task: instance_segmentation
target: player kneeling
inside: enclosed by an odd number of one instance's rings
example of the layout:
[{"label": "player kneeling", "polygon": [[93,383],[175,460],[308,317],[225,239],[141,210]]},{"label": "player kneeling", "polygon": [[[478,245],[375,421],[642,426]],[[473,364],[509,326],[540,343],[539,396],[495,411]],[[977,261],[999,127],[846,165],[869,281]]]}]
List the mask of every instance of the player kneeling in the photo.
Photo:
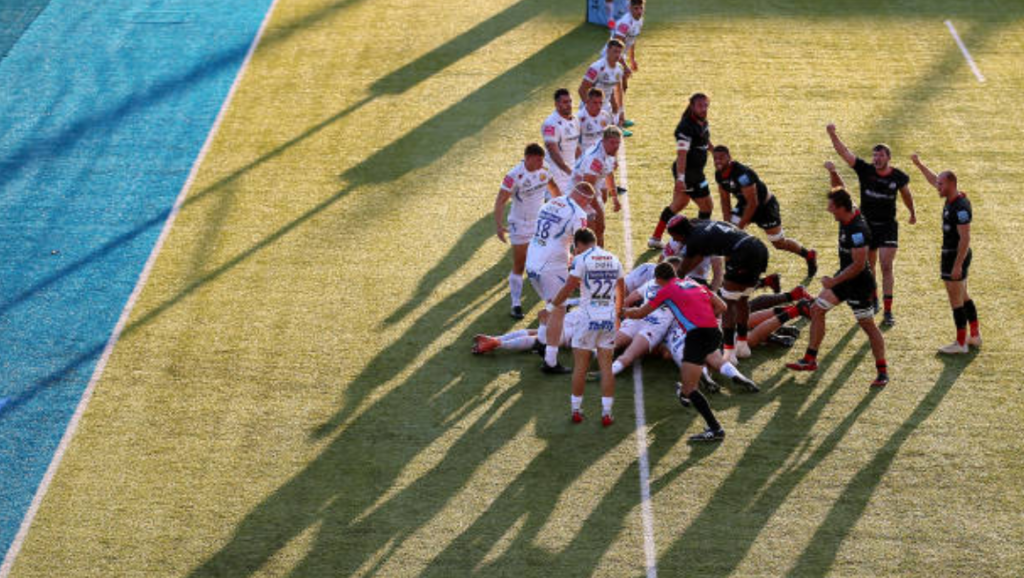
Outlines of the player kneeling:
[{"label": "player kneeling", "polygon": [[586,382],[586,376],[592,353],[596,348],[601,377],[602,403],[602,424],[607,427],[613,423],[612,409],[615,383],[611,368],[614,354],[614,342],[618,317],[622,307],[624,288],[622,265],[614,255],[597,246],[595,233],[588,228],[582,228],[574,234],[575,256],[567,282],[547,307],[552,310],[562,305],[572,292],[579,288],[581,318],[572,342],[574,353],[571,402],[572,421],[579,424],[583,419],[582,400]]}]

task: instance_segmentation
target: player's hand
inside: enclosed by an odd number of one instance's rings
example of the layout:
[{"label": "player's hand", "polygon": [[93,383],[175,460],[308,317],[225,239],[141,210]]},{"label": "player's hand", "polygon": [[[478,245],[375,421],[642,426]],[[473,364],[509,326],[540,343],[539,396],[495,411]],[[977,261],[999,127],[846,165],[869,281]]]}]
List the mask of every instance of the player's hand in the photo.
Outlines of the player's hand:
[{"label": "player's hand", "polygon": [[919,155],[915,152],[910,157],[910,159],[914,165],[920,165],[920,159]]},{"label": "player's hand", "polygon": [[612,198],[613,210],[613,212],[619,212],[621,209],[621,204],[619,199],[618,196],[616,196]]},{"label": "player's hand", "polygon": [[836,132],[836,128],[835,124],[831,123],[830,123],[826,125],[826,130],[829,135],[834,135]]},{"label": "player's hand", "polygon": [[674,194],[678,195],[685,194],[685,184],[677,179],[674,186]]},{"label": "player's hand", "polygon": [[499,240],[503,243],[507,244],[506,235],[508,231],[504,226],[496,226],[496,235]]},{"label": "player's hand", "polygon": [[907,222],[911,225],[915,225],[917,222],[916,214],[911,214]]},{"label": "player's hand", "polygon": [[835,172],[836,168],[835,164],[831,161],[826,161],[824,164],[824,168],[831,173],[831,172]]},{"label": "player's hand", "polygon": [[832,277],[825,276],[821,278],[821,284],[823,288],[828,289],[832,289],[836,284]]},{"label": "player's hand", "polygon": [[951,281],[958,281],[962,280],[962,265],[954,265],[953,269],[951,273]]},{"label": "player's hand", "polygon": [[635,60],[631,60],[630,65],[630,66],[634,72],[638,70],[638,64]]}]

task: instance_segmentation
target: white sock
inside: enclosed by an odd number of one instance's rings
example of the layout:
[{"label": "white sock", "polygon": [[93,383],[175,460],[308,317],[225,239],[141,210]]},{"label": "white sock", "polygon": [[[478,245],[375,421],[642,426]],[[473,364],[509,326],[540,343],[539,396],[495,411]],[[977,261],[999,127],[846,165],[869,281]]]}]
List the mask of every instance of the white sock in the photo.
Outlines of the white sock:
[{"label": "white sock", "polygon": [[612,397],[601,397],[602,405],[602,415],[607,415],[611,414],[612,406],[613,406],[614,398]]},{"label": "white sock", "polygon": [[579,396],[571,395],[571,407],[573,411],[580,411],[583,397]]},{"label": "white sock", "polygon": [[512,306],[521,306],[521,297],[523,285],[523,276],[510,273],[508,279],[511,296]]},{"label": "white sock", "polygon": [[724,362],[720,370],[720,373],[728,378],[732,378],[741,374],[738,370],[733,364],[729,362]]},{"label": "white sock", "polygon": [[612,371],[613,375],[617,375],[623,371],[624,367],[619,360],[614,360],[612,367]]},{"label": "white sock", "polygon": [[578,307],[581,300],[577,297],[571,297],[573,298],[569,298],[563,303],[567,307]]},{"label": "white sock", "polygon": [[500,349],[519,351],[525,351],[531,349],[536,340],[533,336],[525,335],[509,339],[502,339]]},{"label": "white sock", "polygon": [[558,361],[557,356],[559,348],[556,346],[547,345],[545,349],[545,362],[549,367],[557,365]]},{"label": "white sock", "polygon": [[547,341],[546,336],[546,332],[547,326],[544,324],[540,324],[538,327],[537,336],[537,340],[542,344],[546,345]]}]

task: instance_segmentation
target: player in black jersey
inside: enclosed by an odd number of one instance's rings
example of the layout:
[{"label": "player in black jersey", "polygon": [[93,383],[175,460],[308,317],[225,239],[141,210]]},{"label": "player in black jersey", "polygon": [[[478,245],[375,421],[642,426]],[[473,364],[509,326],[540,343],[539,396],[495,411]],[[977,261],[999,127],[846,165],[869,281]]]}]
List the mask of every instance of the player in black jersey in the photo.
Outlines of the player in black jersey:
[{"label": "player in black jersey", "polygon": [[[731,222],[743,230],[752,222],[765,231],[769,240],[776,249],[787,251],[803,257],[807,263],[808,278],[814,277],[817,271],[816,251],[807,250],[796,240],[786,238],[783,230],[778,201],[759,177],[751,168],[734,160],[726,146],[720,145],[713,148],[713,159],[716,170],[715,177],[720,193],[723,221]],[[735,207],[732,207],[731,196],[736,199]]]},{"label": "player in black jersey", "polygon": [[677,145],[677,158],[673,161],[671,169],[674,181],[674,193],[672,203],[664,208],[657,225],[648,243],[650,248],[659,250],[665,248],[661,240],[669,221],[686,207],[692,198],[698,207],[698,219],[708,219],[712,216],[713,205],[707,180],[704,172],[711,143],[707,113],[710,103],[708,96],[702,93],[696,93],[691,96],[688,104],[675,130],[675,137]]},{"label": "player in black jersey", "polygon": [[873,239],[869,255],[869,259],[872,272],[876,272],[876,262],[880,262],[882,273],[882,282],[884,302],[883,326],[892,326],[895,322],[892,312],[893,291],[894,287],[893,264],[898,245],[898,223],[896,219],[896,199],[897,190],[910,213],[908,224],[916,224],[916,215],[913,198],[908,185],[910,179],[906,174],[890,165],[891,151],[887,145],[879,144],[874,147],[871,165],[854,155],[837,135],[835,125],[829,124],[826,128],[835,150],[855,171],[859,179],[860,189],[860,208],[871,230]]},{"label": "player in black jersey", "polygon": [[[940,354],[967,354],[969,345],[980,347],[982,341],[979,330],[976,306],[968,293],[967,280],[972,257],[970,245],[970,226],[973,216],[971,205],[965,194],[958,189],[957,176],[951,171],[943,171],[937,175],[922,163],[918,155],[914,154],[911,159],[929,183],[937,188],[940,196],[945,199],[942,216],[943,238],[941,253],[941,277],[945,283],[956,327],[956,341],[939,349]],[[966,336],[969,324],[970,336]]]},{"label": "player in black jersey", "polygon": [[884,338],[875,323],[871,297],[876,287],[874,277],[868,265],[868,254],[871,241],[871,231],[861,212],[856,208],[833,164],[829,162],[826,166],[830,173],[833,188],[828,197],[828,210],[839,224],[838,248],[840,261],[840,270],[832,277],[821,277],[822,288],[811,309],[811,325],[809,341],[804,357],[797,361],[786,365],[789,369],[797,371],[813,371],[817,369],[817,353],[825,334],[825,316],[830,309],[844,301],[850,306],[858,323],[867,334],[876,363],[877,375],[871,387],[884,387],[889,381],[885,356]]},{"label": "player in black jersey", "polygon": [[769,258],[767,247],[759,240],[748,233],[727,222],[704,220],[690,220],[682,215],[676,215],[669,223],[667,229],[672,238],[685,246],[685,255],[678,274],[683,277],[706,257],[713,256],[726,257],[726,267],[723,284],[720,293],[729,307],[723,317],[723,345],[727,359],[750,357],[750,350],[747,340],[749,309],[749,296],[759,284],[762,274],[766,271]]}]

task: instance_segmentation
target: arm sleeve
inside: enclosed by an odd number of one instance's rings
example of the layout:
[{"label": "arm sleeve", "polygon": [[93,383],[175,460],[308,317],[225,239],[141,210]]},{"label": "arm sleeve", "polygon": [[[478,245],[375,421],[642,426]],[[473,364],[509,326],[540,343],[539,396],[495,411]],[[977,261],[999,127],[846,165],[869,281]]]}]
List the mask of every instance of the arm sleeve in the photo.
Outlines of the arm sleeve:
[{"label": "arm sleeve", "polygon": [[557,144],[558,140],[557,130],[555,126],[547,122],[542,125],[542,134],[544,142],[547,143]]}]

